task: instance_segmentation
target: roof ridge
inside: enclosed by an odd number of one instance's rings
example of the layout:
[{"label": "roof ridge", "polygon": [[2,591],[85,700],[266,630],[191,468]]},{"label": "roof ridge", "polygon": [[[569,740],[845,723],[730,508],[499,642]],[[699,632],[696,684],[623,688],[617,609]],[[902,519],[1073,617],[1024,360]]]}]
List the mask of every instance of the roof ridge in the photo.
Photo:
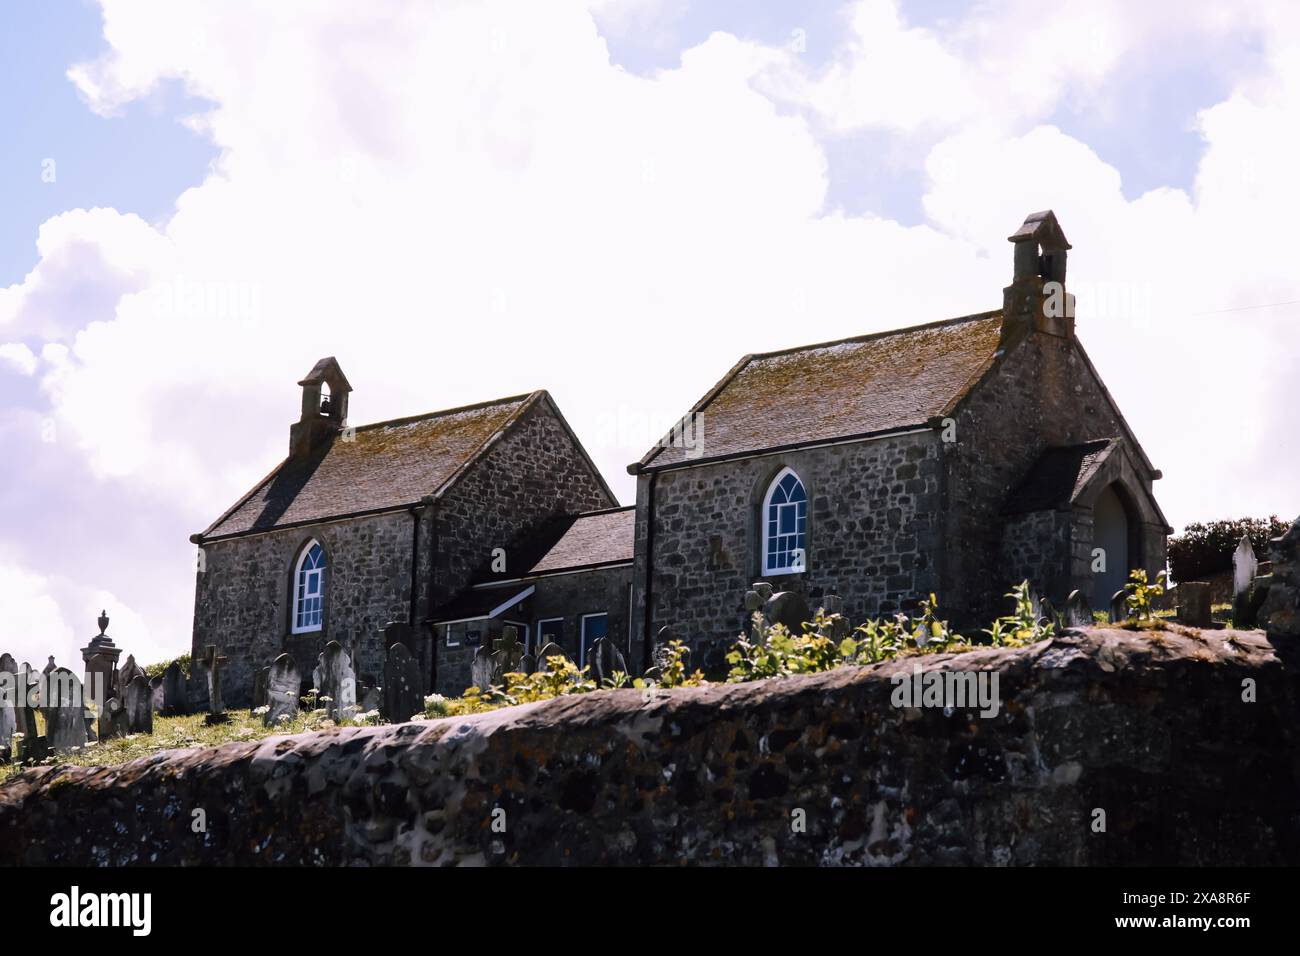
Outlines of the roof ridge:
[{"label": "roof ridge", "polygon": [[354,430],[358,432],[379,428],[412,423],[459,413],[487,408],[493,406],[524,402],[538,392],[526,393],[445,409],[355,426]]},{"label": "roof ridge", "polygon": [[821,342],[795,346],[767,352],[751,353],[748,357],[750,361],[781,356],[798,352],[830,347],[843,344],[865,342],[897,335],[944,327],[957,324],[1000,316],[1003,310],[999,308],[982,312],[894,329],[885,330]]},{"label": "roof ridge", "polygon": [[634,510],[636,506],[634,503],[629,505],[619,505],[619,506],[576,513],[571,517],[580,518],[594,516],[624,511]]}]

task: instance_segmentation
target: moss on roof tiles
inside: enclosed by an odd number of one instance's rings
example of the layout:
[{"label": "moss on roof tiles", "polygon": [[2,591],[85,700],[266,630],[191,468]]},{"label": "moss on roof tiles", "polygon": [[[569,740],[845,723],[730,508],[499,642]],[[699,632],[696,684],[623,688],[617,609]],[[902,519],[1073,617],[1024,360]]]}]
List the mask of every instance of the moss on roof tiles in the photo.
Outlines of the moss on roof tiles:
[{"label": "moss on roof tiles", "polygon": [[[809,442],[822,441],[922,425],[967,392],[998,350],[1001,330],[1001,313],[986,313],[939,323],[751,356],[699,410],[704,458],[713,458]],[[649,460],[650,468],[686,461],[683,448],[666,448]]]},{"label": "moss on roof tiles", "polygon": [[350,439],[337,435],[305,460],[286,460],[239,504],[204,533],[205,539],[269,530],[283,526],[325,520],[347,514],[398,508],[435,492],[523,407],[529,396],[518,396],[482,404],[356,427]]}]

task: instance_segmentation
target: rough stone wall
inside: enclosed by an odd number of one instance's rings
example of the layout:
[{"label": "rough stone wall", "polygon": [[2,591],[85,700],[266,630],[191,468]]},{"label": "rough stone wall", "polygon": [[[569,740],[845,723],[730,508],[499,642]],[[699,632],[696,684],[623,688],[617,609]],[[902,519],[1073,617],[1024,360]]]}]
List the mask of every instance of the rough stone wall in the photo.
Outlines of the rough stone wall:
[{"label": "rough stone wall", "polygon": [[[942,603],[955,610],[957,622],[984,621],[1006,610],[997,598],[1013,580],[997,563],[1001,553],[1003,521],[1000,513],[1009,495],[1045,448],[1126,434],[1106,398],[1103,385],[1090,370],[1075,340],[1035,331],[1014,345],[989,375],[970,394],[955,415],[957,441],[942,444],[946,468],[943,529],[945,548]],[[1147,528],[1148,550],[1144,557],[1152,574],[1164,567],[1164,528]],[[1067,593],[1047,593],[1055,600],[1063,600]],[[1152,483],[1145,479],[1145,490],[1150,493]]]},{"label": "rough stone wall", "polygon": [[[578,662],[582,615],[608,613],[608,638],[627,654],[629,631],[629,592],[632,568],[626,566],[571,574],[547,576],[536,581],[537,591],[530,600],[530,624],[535,638],[537,623],[543,619],[561,617],[564,621],[564,639],[559,643],[571,659]],[[629,667],[639,674],[636,660],[628,659]]]},{"label": "rough stone wall", "polygon": [[[940,498],[940,458],[938,433],[927,431],[875,440],[718,463],[662,472],[655,480],[651,638],[666,624],[696,648],[695,664],[721,663],[720,656],[747,624],[742,598],[751,581],[769,580],[776,589],[805,592],[811,602],[832,592],[844,598],[845,612],[852,621],[895,611],[905,602],[938,588],[936,520]],[[794,469],[804,483],[808,497],[807,570],[804,574],[762,575],[760,510],[770,482],[785,466]],[[633,577],[637,592],[644,592],[648,497],[641,491],[651,479],[644,476],[639,484],[637,526],[638,565]],[[637,596],[637,646],[644,632],[644,593]]]},{"label": "rough stone wall", "polygon": [[[998,673],[1001,708],[991,719],[960,709],[894,707],[891,674],[910,674],[914,659],[791,679],[665,692],[648,699],[635,690],[576,696],[466,718],[340,730],[163,754],[112,768],[48,767],[26,772],[0,787],[0,864],[390,864],[1289,865],[1300,863],[1297,651],[1271,647],[1258,632],[1179,630],[1153,636],[1115,630],[1088,630],[1017,650],[989,650],[920,658],[924,670]],[[207,833],[191,832],[192,809],[207,810]],[[1242,680],[1256,680],[1257,702],[1242,701]],[[505,833],[492,829],[496,809],[505,810]],[[1096,810],[1105,811],[1105,832],[1095,832]],[[800,810],[806,829],[791,826]]]},{"label": "rough stone wall", "polygon": [[[229,659],[222,676],[226,705],[243,708],[251,704],[253,673],[287,650],[294,656],[306,681],[324,644],[333,639],[355,651],[358,677],[382,675],[381,629],[390,620],[407,620],[409,613],[413,519],[409,512],[398,512],[203,544],[203,569],[197,573],[192,653],[200,657],[207,644],[215,644]],[[321,632],[291,635],[292,573],[301,548],[314,537],[323,544],[327,557],[326,588]],[[197,704],[206,705],[207,695],[203,669],[195,667],[190,691]]]},{"label": "rough stone wall", "polygon": [[1013,582],[1028,580],[1044,593],[1055,594],[1068,584],[1067,570],[1071,560],[1071,514],[1052,510],[1043,510],[1006,517],[1004,524],[998,574]]},{"label": "rough stone wall", "polygon": [[[435,606],[449,600],[469,584],[476,572],[489,563],[493,548],[507,548],[507,569],[511,568],[509,548],[554,515],[578,513],[617,506],[549,405],[543,400],[527,411],[523,419],[476,464],[436,506]],[[474,650],[447,648],[444,634],[433,642],[438,651],[438,691],[459,693],[465,686],[457,675],[462,669],[466,673]],[[443,679],[444,663],[450,676]]]}]

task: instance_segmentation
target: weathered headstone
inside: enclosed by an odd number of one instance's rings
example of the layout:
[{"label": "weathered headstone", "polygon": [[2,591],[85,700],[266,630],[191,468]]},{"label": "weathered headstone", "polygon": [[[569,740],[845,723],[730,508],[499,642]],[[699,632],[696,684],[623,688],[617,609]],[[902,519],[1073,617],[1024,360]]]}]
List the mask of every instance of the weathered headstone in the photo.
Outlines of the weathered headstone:
[{"label": "weathered headstone", "polygon": [[601,637],[594,642],[588,651],[587,660],[591,667],[591,676],[598,686],[611,678],[616,671],[627,675],[627,667],[624,655],[615,644],[606,637]]},{"label": "weathered headstone", "polygon": [[517,627],[511,625],[505,625],[502,630],[502,635],[495,641],[494,662],[498,676],[519,671],[524,651],[523,645],[519,643]]},{"label": "weathered headstone", "polygon": [[537,672],[549,672],[550,668],[548,660],[553,657],[562,658],[566,657],[565,653],[559,645],[552,641],[548,641],[539,651],[537,655],[536,668]]},{"label": "weathered headstone", "polygon": [[9,653],[0,654],[0,764],[11,759],[12,740],[17,730],[17,711],[19,700],[19,678],[17,662]]},{"label": "weathered headstone", "polygon": [[1180,622],[1192,627],[1209,628],[1212,623],[1210,587],[1207,582],[1180,582],[1177,588],[1178,602],[1178,618]]},{"label": "weathered headstone", "polygon": [[782,624],[793,635],[802,635],[804,631],[803,625],[812,619],[807,601],[801,593],[787,591],[773,594],[764,607],[765,618],[772,624]]},{"label": "weathered headstone", "polygon": [[1250,628],[1255,626],[1254,618],[1257,610],[1252,604],[1252,593],[1254,580],[1258,572],[1259,567],[1250,538],[1244,533],[1233,556],[1234,573],[1233,590],[1233,625],[1238,628]]},{"label": "weathered headstone", "polygon": [[276,724],[283,718],[293,718],[298,714],[301,689],[301,679],[294,658],[285,652],[279,656],[268,670],[268,710],[264,718],[264,725],[271,726]]},{"label": "weathered headstone", "polygon": [[57,668],[44,676],[44,684],[42,696],[42,712],[46,725],[46,739],[49,750],[56,753],[64,753],[84,747],[87,742],[85,709],[82,685],[73,672],[64,668]]},{"label": "weathered headstone", "polygon": [[117,687],[119,695],[124,695],[126,686],[137,676],[145,675],[144,670],[136,662],[133,655],[128,655],[126,661],[118,671],[117,676]]},{"label": "weathered headstone", "polygon": [[221,682],[221,669],[227,661],[226,657],[219,654],[217,645],[211,644],[206,646],[206,652],[202,662],[206,672],[209,696],[209,710],[204,722],[209,725],[229,722],[229,717],[225,710]]},{"label": "weathered headstone", "polygon": [[423,710],[423,697],[421,692],[419,667],[405,643],[397,642],[390,647],[384,667],[382,712],[384,717],[391,722],[404,722]]},{"label": "weathered headstone", "polygon": [[153,710],[152,689],[147,678],[143,673],[139,673],[125,686],[123,699],[129,733],[140,733],[151,734],[153,729]]},{"label": "weathered headstone", "polygon": [[160,675],[149,680],[150,685],[153,709],[155,713],[163,713],[165,700],[164,695],[164,677]]},{"label": "weathered headstone", "polygon": [[350,718],[356,713],[356,681],[350,655],[337,641],[330,641],[319,655],[317,665],[313,672],[313,680],[330,719],[340,720]]},{"label": "weathered headstone", "polygon": [[1064,610],[1064,623],[1067,628],[1073,628],[1089,626],[1093,624],[1092,614],[1087,597],[1082,590],[1073,590],[1068,597]]},{"label": "weathered headstone", "polygon": [[37,676],[30,664],[23,662],[17,669],[17,685],[20,691],[15,705],[16,733],[22,735],[18,747],[18,752],[13,755],[13,759],[20,762],[38,762],[46,757],[46,740],[39,733],[36,716],[36,707],[39,697],[39,685]]},{"label": "weathered headstone", "polygon": [[189,709],[185,678],[179,663],[173,662],[167,668],[162,678],[163,704],[161,714],[168,716],[184,715],[188,713]]},{"label": "weathered headstone", "polygon": [[1268,590],[1259,612],[1259,623],[1271,637],[1300,638],[1300,518],[1297,518],[1285,534],[1270,541],[1270,552],[1272,559],[1272,572],[1269,576]]},{"label": "weathered headstone", "polygon": [[269,678],[270,666],[255,669],[253,683],[251,708],[255,710],[268,704],[269,684]]},{"label": "weathered headstone", "polygon": [[81,652],[85,663],[85,684],[92,694],[97,704],[102,708],[108,698],[118,694],[116,665],[122,650],[116,646],[106,632],[109,621],[106,611],[102,611],[98,620],[99,632]]},{"label": "weathered headstone", "polygon": [[369,684],[363,684],[358,692],[358,710],[365,713],[374,712],[382,712],[383,702],[383,688]]},{"label": "weathered headstone", "polygon": [[119,737],[126,737],[129,733],[128,718],[122,698],[114,695],[102,703],[98,718],[98,729],[97,740],[104,741]]},{"label": "weathered headstone", "polygon": [[494,683],[500,683],[496,669],[496,663],[491,652],[487,646],[479,646],[476,651],[471,663],[471,680],[473,685],[481,691],[487,691]]}]

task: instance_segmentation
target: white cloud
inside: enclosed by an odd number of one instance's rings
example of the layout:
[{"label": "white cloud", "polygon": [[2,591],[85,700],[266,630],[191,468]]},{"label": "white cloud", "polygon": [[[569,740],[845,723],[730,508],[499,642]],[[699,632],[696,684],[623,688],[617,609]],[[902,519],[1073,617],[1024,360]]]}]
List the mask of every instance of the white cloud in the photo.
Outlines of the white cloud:
[{"label": "white cloud", "polygon": [[27,345],[20,343],[0,344],[0,362],[9,366],[20,374],[26,376],[34,375],[37,365],[37,358]]}]

